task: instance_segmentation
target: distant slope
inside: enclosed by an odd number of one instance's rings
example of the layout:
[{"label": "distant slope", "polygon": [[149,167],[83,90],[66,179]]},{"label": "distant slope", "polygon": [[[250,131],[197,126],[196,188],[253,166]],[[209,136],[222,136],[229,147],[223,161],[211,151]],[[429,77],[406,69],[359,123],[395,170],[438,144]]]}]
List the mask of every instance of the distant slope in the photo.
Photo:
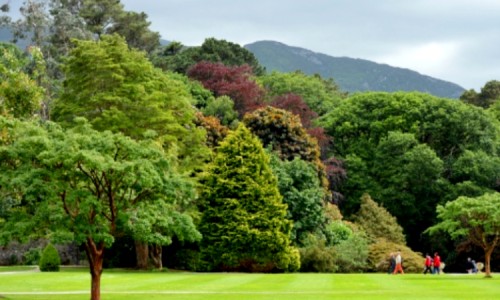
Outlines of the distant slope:
[{"label": "distant slope", "polygon": [[269,71],[290,72],[300,70],[307,74],[319,74],[325,78],[333,78],[338,85],[345,91],[351,92],[362,91],[422,91],[440,97],[457,98],[466,90],[456,84],[427,76],[408,69],[399,68],[366,60],[343,57],[334,57],[301,48],[289,46],[275,41],[259,41],[245,46],[245,48],[252,52],[263,66]]}]

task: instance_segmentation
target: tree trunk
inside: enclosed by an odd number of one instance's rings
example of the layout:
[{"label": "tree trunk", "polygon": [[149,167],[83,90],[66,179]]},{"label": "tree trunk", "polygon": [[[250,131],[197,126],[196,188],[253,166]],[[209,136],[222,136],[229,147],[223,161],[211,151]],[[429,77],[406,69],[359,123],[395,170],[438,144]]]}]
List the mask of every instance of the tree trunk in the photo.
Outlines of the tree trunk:
[{"label": "tree trunk", "polygon": [[91,238],[87,238],[87,240],[85,244],[85,248],[89,264],[91,276],[91,300],[100,300],[100,282],[103,269],[103,255],[104,245],[101,241],[97,246]]},{"label": "tree trunk", "polygon": [[494,247],[489,248],[491,249],[485,249],[485,276],[487,277],[491,277],[491,271],[490,267],[491,255],[494,249]]},{"label": "tree trunk", "polygon": [[136,257],[137,262],[136,267],[136,268],[141,269],[147,269],[148,267],[148,247],[147,243],[142,242],[138,241],[135,241]]},{"label": "tree trunk", "polygon": [[160,245],[150,245],[150,254],[152,262],[155,268],[156,268],[160,270],[162,269],[162,246]]}]

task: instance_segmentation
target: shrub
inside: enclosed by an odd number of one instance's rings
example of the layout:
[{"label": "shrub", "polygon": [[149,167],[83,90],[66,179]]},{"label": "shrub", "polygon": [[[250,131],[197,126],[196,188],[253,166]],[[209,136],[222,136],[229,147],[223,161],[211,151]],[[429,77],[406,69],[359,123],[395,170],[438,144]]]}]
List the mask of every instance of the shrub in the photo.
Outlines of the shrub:
[{"label": "shrub", "polygon": [[52,244],[48,244],[44,249],[41,256],[39,263],[40,270],[44,272],[55,272],[59,271],[60,264],[61,262],[59,254],[57,250]]},{"label": "shrub", "polygon": [[369,270],[379,272],[387,272],[389,268],[389,263],[390,253],[395,252],[399,250],[401,252],[403,268],[405,273],[418,273],[423,271],[424,262],[424,258],[421,253],[415,252],[406,246],[391,242],[390,242],[383,238],[375,240],[377,241],[369,246],[369,256],[368,260],[369,264]]},{"label": "shrub", "polygon": [[368,264],[368,256],[369,252],[368,247],[368,242],[366,238],[363,233],[357,232],[350,236],[347,240],[342,241],[337,245],[335,247],[337,254],[336,264],[338,268],[338,272],[347,273],[353,273],[366,271]]},{"label": "shrub", "polygon": [[23,254],[23,263],[26,265],[36,265],[38,264],[41,257],[41,254],[42,252],[40,248],[31,248]]},{"label": "shrub", "polygon": [[335,264],[336,260],[336,253],[334,247],[327,247],[325,241],[318,238],[310,234],[308,241],[309,242],[307,246],[299,249],[300,253],[301,265],[300,272],[334,272],[338,269]]}]

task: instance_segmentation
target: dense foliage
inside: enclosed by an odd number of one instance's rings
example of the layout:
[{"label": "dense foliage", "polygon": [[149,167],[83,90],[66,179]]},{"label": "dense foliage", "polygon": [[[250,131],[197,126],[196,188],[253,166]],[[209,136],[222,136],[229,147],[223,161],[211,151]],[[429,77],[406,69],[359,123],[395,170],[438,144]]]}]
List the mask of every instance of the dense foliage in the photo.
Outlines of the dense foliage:
[{"label": "dense foliage", "polygon": [[202,185],[200,199],[200,207],[202,214],[199,229],[203,236],[201,244],[201,252],[209,270],[271,271],[275,270],[290,271],[298,270],[300,264],[298,250],[291,246],[290,233],[293,223],[286,218],[287,206],[282,202],[282,198],[279,192],[277,180],[269,165],[269,157],[265,152],[261,143],[242,123],[235,131],[229,134],[219,146],[213,162],[202,179]]},{"label": "dense foliage", "polygon": [[40,271],[45,272],[54,272],[59,271],[61,262],[59,254],[57,250],[52,244],[48,244],[44,249],[42,252],[39,263],[39,267]]}]

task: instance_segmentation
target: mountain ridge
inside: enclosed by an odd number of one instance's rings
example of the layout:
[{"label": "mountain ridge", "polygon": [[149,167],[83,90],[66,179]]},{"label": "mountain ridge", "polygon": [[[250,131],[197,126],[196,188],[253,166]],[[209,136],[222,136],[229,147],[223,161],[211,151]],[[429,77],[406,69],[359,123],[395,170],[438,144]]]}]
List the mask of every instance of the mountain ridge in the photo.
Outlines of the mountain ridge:
[{"label": "mountain ridge", "polygon": [[396,67],[359,58],[339,57],[332,56],[307,49],[288,45],[276,41],[264,40],[245,45],[246,49],[252,52],[263,66],[269,71],[291,72],[299,70],[307,74],[318,74],[325,78],[331,78],[345,91],[352,93],[366,91],[385,91],[389,92],[400,91],[416,91],[425,92],[439,97],[458,98],[466,89],[454,83],[422,74],[410,69]]}]

